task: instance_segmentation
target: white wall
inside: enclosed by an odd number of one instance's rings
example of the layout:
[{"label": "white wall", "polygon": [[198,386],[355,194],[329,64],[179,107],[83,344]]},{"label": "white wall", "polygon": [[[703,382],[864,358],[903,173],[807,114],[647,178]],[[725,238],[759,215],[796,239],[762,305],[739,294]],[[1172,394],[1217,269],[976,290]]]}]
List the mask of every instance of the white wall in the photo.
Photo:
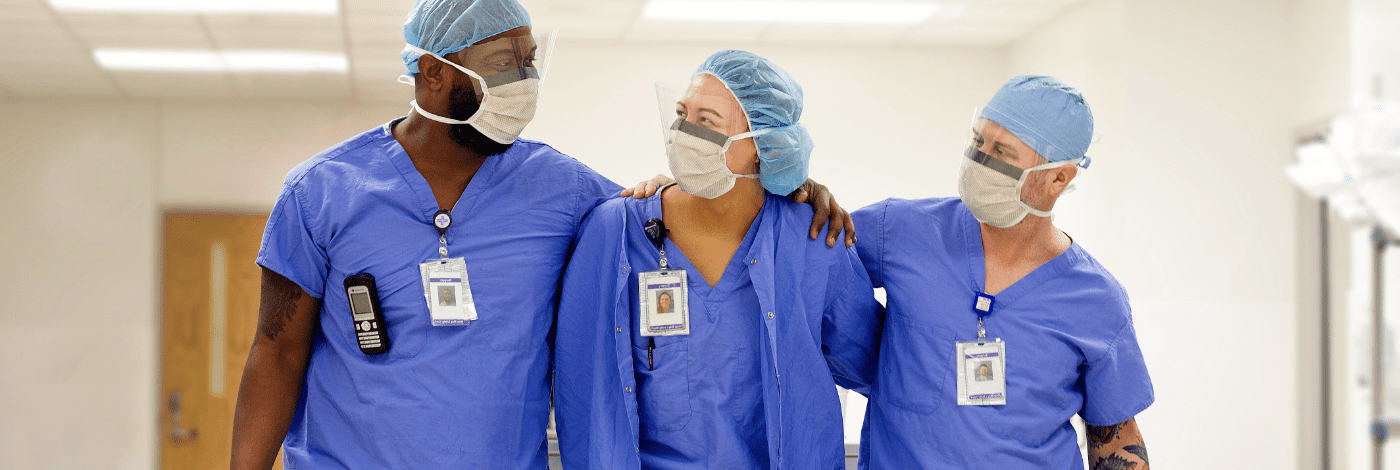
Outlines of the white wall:
[{"label": "white wall", "polygon": [[[18,267],[0,293],[20,300],[0,309],[0,461],[0,469],[147,469],[157,467],[159,212],[168,207],[269,211],[286,171],[315,153],[405,113],[409,87],[402,103],[343,105],[191,103],[90,105],[55,102],[6,102],[0,109],[0,201],[0,265]],[[926,49],[761,46],[748,48],[788,68],[804,86],[807,106],[803,117],[817,142],[812,175],[833,187],[844,204],[854,209],[889,196],[956,195],[956,165],[972,108],[989,98],[1005,75],[1005,52],[972,48]],[[630,184],[666,170],[653,79],[684,83],[698,63],[721,46],[640,46],[560,42],[537,118],[525,135],[551,144],[620,183]],[[72,273],[96,278],[84,297],[73,299]]]},{"label": "white wall", "polygon": [[105,106],[42,104],[6,104],[0,108],[0,202],[0,265],[9,269],[0,290],[0,362],[0,469],[80,468],[152,469],[156,432],[155,379],[158,344],[156,305],[157,194],[155,165],[158,152],[155,107],[137,105]]},{"label": "white wall", "polygon": [[1245,452],[1241,449],[1292,449],[1297,441],[1296,330],[1293,296],[1293,193],[1280,170],[1291,158],[1294,80],[1293,3],[1284,1],[1206,0],[1175,1],[1095,0],[1083,3],[1013,46],[1012,73],[1048,73],[1084,89],[1103,139],[1089,149],[1095,163],[1085,174],[1082,191],[1062,201],[1060,224],[1115,274],[1132,298],[1137,329],[1154,381],[1158,401],[1139,418],[1154,465],[1166,468],[1296,468],[1295,452]]}]

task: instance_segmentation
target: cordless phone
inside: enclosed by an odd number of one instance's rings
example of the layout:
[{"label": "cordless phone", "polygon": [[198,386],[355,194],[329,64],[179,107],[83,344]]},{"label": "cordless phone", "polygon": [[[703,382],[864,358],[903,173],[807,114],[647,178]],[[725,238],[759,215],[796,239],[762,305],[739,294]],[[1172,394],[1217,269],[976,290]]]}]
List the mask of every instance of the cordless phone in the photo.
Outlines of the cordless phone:
[{"label": "cordless phone", "polygon": [[381,354],[388,351],[389,345],[387,330],[377,293],[374,277],[366,272],[345,278],[344,284],[349,302],[357,340],[360,350],[367,355]]}]

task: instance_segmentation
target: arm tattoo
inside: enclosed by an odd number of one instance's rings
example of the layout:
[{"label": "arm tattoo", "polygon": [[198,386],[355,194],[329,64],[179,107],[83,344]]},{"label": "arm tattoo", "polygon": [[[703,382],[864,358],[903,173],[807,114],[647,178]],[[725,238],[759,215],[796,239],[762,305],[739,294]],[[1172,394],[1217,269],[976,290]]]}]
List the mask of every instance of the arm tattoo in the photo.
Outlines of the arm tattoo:
[{"label": "arm tattoo", "polygon": [[1139,457],[1145,465],[1149,465],[1148,456],[1144,445],[1138,444],[1129,445],[1124,447],[1123,450]]},{"label": "arm tattoo", "polygon": [[1108,426],[1100,426],[1086,425],[1086,432],[1088,441],[1091,449],[1096,449],[1117,439],[1121,427],[1121,423]]},{"label": "arm tattoo", "polygon": [[1127,470],[1134,469],[1138,463],[1128,461],[1116,455],[1108,455],[1110,456],[1100,458],[1093,463],[1092,468],[1095,470]]},{"label": "arm tattoo", "polygon": [[295,313],[296,303],[303,295],[302,289],[296,284],[285,277],[270,270],[265,270],[265,280],[260,301],[259,331],[269,340],[275,340]]},{"label": "arm tattoo", "polygon": [[1087,440],[1090,446],[1089,453],[1090,468],[1094,470],[1149,470],[1150,465],[1141,433],[1133,419],[1120,423],[1107,426],[1086,425]]}]

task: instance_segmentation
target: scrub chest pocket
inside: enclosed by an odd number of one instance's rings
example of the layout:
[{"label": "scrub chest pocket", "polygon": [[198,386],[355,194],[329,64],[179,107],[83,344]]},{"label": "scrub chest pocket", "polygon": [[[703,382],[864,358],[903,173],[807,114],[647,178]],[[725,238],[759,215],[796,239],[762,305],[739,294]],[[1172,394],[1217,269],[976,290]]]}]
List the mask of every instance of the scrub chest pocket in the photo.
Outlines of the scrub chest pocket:
[{"label": "scrub chest pocket", "polygon": [[648,347],[633,347],[638,397],[638,410],[642,434],[652,434],[656,431],[679,431],[687,425],[691,417],[690,404],[691,400],[689,371],[691,367],[687,342],[680,338],[666,337],[655,337],[657,347],[650,351],[650,371],[648,367]]},{"label": "scrub chest pocket", "polygon": [[921,414],[931,414],[945,401],[956,401],[946,390],[954,385],[953,359],[950,354],[955,340],[952,333],[940,327],[922,324],[901,314],[890,314],[884,330],[882,350],[889,351],[898,350],[901,354],[882,354],[879,359],[878,385],[882,390],[881,397],[891,405]]}]

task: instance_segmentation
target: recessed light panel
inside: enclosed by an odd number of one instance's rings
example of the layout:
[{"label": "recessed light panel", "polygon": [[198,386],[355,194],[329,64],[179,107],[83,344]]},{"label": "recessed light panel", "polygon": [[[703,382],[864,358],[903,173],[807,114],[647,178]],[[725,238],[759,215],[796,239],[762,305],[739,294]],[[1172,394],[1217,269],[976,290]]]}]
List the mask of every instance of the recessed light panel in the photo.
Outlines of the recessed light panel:
[{"label": "recessed light panel", "polygon": [[227,72],[249,72],[294,73],[317,72],[345,73],[348,68],[348,62],[344,55],[320,52],[290,51],[224,51],[190,50],[128,49],[103,49],[94,50],[94,56],[99,65],[110,70],[220,73]]},{"label": "recessed light panel", "polygon": [[160,13],[253,14],[335,15],[339,12],[338,0],[47,0],[55,9],[66,11]]}]

